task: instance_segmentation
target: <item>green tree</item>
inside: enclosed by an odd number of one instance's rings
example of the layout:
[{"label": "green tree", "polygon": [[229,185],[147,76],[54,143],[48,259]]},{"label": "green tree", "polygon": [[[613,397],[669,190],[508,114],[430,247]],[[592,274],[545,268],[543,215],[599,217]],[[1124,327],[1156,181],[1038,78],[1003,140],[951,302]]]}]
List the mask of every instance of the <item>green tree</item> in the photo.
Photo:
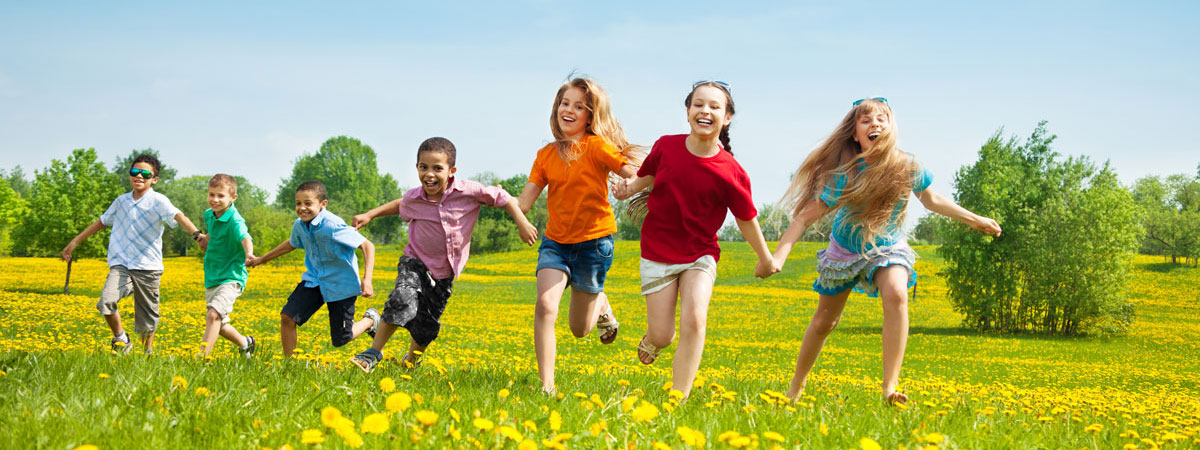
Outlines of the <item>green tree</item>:
[{"label": "green tree", "polygon": [[[36,173],[29,202],[31,213],[13,232],[13,254],[23,256],[57,256],[71,239],[99,217],[122,191],[108,170],[97,158],[95,149],[75,149],[65,163],[55,158],[47,168]],[[106,228],[77,247],[73,253],[74,257],[96,257],[105,255],[109,232]],[[64,293],[69,287],[71,265],[68,261]]]},{"label": "green tree", "polygon": [[8,186],[12,189],[22,198],[28,198],[31,190],[31,185],[30,181],[26,179],[23,169],[19,164],[10,170],[0,170],[0,177],[7,181]]},{"label": "green tree", "polygon": [[[500,252],[516,250],[526,246],[521,241],[519,231],[509,214],[501,208],[484,207],[480,209],[480,214],[471,238],[471,252],[481,253]],[[485,185],[497,185],[501,187],[512,196],[514,202],[529,179],[526,174],[520,174],[504,179],[491,172],[484,172],[471,178]],[[535,227],[539,227],[539,233],[543,232],[547,217],[543,195],[526,216]]]},{"label": "green tree", "polygon": [[911,236],[914,245],[941,245],[943,242],[942,231],[945,227],[950,226],[950,219],[940,215],[931,213],[921,217],[912,231]]},{"label": "green tree", "polygon": [[[205,230],[203,212],[208,209],[207,200],[207,187],[210,176],[194,175],[166,182],[160,181],[156,186],[156,190],[169,198],[173,205],[193,221],[201,230]],[[191,235],[186,232],[181,226],[176,228],[164,230],[163,242],[164,246],[164,253],[168,252],[182,256],[187,256],[189,251],[196,247]]]},{"label": "green tree", "polygon": [[134,149],[128,155],[116,159],[112,167],[112,171],[116,178],[117,183],[125,191],[133,190],[129,180],[129,171],[132,166],[135,159],[142,154],[149,154],[160,160],[161,168],[158,174],[159,181],[154,188],[159,191],[176,178],[177,174],[177,170],[167,165],[159,155],[158,151],[152,148],[140,149],[142,150]]},{"label": "green tree", "polygon": [[1130,192],[1118,182],[1115,174],[1107,164],[1098,168],[1082,156],[1060,160],[1050,146],[1056,137],[1048,134],[1042,121],[1023,145],[1012,138],[1004,142],[999,131],[980,149],[978,162],[960,169],[955,177],[956,201],[967,209],[992,217],[1004,225],[1004,234],[995,240],[955,222],[941,230],[946,243],[938,249],[947,262],[944,272],[954,308],[965,316],[964,324],[978,329],[1008,331],[1030,330],[1049,333],[1074,334],[1091,332],[1118,333],[1127,329],[1133,318],[1133,307],[1126,297],[1126,274],[1141,231],[1137,223],[1139,211]]},{"label": "green tree", "polygon": [[17,191],[11,188],[8,180],[0,177],[0,254],[9,254],[12,246],[10,235],[11,230],[25,219],[29,211],[26,200],[21,197]]},{"label": "green tree", "polygon": [[1184,174],[1176,174],[1164,178],[1156,176],[1143,177],[1135,182],[1133,190],[1134,197],[1143,211],[1142,227],[1146,230],[1141,245],[1141,252],[1148,254],[1169,256],[1173,264],[1182,259],[1196,265],[1200,257],[1200,177],[1194,178]]},{"label": "green tree", "polygon": [[[306,180],[320,180],[327,188],[328,209],[350,223],[354,215],[364,212],[400,196],[401,192],[396,181],[390,174],[382,175],[378,172],[375,150],[356,139],[343,135],[326,140],[315,154],[304,154],[296,160],[291,175],[283,180],[275,199],[276,206],[288,210],[293,209],[295,189]],[[400,237],[400,222],[398,217],[390,216],[373,221],[364,229],[376,244],[390,243]]]}]

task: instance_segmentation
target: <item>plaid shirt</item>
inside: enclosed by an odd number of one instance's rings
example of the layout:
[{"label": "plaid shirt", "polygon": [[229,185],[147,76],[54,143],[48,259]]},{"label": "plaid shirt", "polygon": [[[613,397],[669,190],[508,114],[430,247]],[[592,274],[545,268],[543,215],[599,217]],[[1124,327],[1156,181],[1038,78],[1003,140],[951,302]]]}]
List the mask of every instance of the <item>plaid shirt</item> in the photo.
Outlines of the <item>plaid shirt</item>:
[{"label": "plaid shirt", "polygon": [[100,217],[101,223],[112,228],[108,249],[107,260],[110,267],[120,265],[132,270],[163,270],[162,255],[162,236],[165,224],[173,228],[178,225],[173,217],[181,212],[163,195],[150,188],[141,198],[135,201],[131,192],[118,196]]}]

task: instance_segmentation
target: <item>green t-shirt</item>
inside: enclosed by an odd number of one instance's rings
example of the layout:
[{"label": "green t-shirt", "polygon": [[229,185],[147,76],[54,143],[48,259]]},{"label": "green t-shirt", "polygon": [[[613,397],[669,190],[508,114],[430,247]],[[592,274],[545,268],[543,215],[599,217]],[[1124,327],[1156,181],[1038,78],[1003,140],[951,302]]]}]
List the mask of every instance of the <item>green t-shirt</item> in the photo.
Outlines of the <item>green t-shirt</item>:
[{"label": "green t-shirt", "polygon": [[205,287],[210,288],[229,282],[238,282],[245,288],[248,275],[245,265],[245,251],[240,242],[249,236],[248,230],[242,217],[234,205],[231,205],[219,219],[210,208],[204,212],[204,218],[208,231],[209,240],[204,258]]}]

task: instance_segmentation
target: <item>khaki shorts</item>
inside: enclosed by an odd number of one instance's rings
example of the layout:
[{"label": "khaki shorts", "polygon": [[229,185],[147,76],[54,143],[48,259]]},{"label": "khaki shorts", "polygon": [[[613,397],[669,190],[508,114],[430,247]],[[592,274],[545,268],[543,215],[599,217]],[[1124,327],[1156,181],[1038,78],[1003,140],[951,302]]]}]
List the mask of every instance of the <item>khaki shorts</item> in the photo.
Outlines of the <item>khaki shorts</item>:
[{"label": "khaki shorts", "polygon": [[205,292],[206,306],[213,309],[220,315],[222,323],[226,324],[230,322],[229,314],[231,313],[234,303],[243,291],[242,284],[235,282],[227,282],[211,288],[207,288]]},{"label": "khaki shorts", "polygon": [[715,282],[716,276],[716,259],[710,255],[704,255],[692,263],[676,264],[669,264],[657,262],[642,258],[640,265],[641,285],[642,295],[647,295],[658,291],[677,281],[681,274],[687,270],[699,270],[709,275]]},{"label": "khaki shorts", "polygon": [[132,270],[120,265],[111,267],[106,280],[96,307],[103,315],[113,315],[119,313],[117,304],[119,300],[132,294],[134,298],[135,318],[135,332],[142,334],[152,333],[156,328],[159,321],[159,287],[162,270]]}]

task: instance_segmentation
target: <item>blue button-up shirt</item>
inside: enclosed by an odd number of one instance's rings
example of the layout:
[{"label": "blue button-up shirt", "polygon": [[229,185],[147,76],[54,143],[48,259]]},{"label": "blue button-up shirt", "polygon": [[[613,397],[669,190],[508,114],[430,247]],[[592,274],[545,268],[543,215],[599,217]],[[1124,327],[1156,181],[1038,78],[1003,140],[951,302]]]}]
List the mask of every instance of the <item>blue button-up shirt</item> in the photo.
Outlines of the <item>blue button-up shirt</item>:
[{"label": "blue button-up shirt", "polygon": [[162,237],[164,226],[177,227],[174,216],[181,212],[163,195],[150,188],[140,199],[134,200],[131,192],[118,196],[100,217],[101,224],[112,227],[108,249],[107,260],[109,266],[123,266],[131,270],[163,270],[162,251]]},{"label": "blue button-up shirt", "polygon": [[325,303],[338,301],[361,295],[361,287],[355,251],[366,239],[352,227],[348,225],[339,217],[323,209],[308,223],[298,219],[294,222],[289,242],[294,248],[305,250],[305,271],[301,277],[306,287],[319,287]]}]

